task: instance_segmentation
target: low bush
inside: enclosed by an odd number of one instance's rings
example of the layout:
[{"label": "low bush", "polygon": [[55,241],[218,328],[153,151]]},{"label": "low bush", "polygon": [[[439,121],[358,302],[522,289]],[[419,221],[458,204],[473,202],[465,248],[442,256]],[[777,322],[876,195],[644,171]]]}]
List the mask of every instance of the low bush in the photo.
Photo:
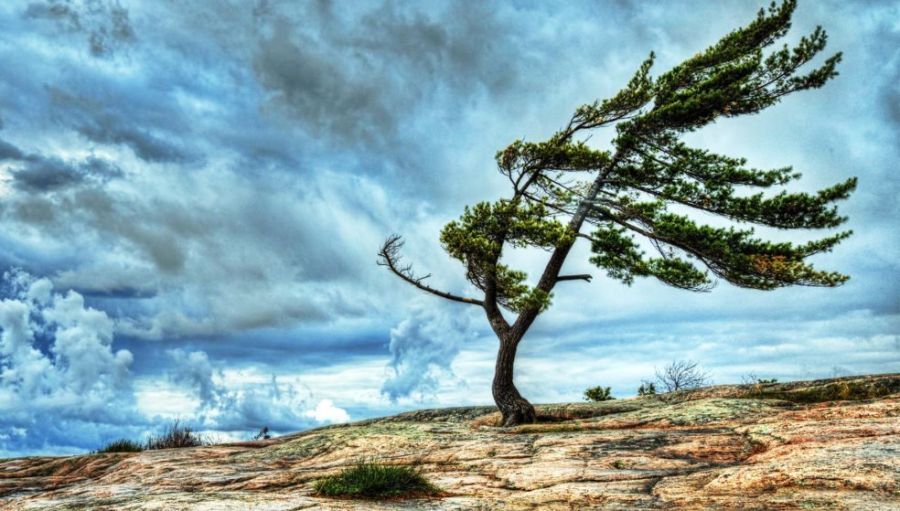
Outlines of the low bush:
[{"label": "low bush", "polygon": [[267,440],[272,438],[269,428],[266,426],[264,426],[250,439],[254,441],[261,440]]},{"label": "low bush", "polygon": [[672,393],[695,390],[712,383],[708,373],[704,371],[699,367],[698,363],[690,360],[675,360],[661,369],[656,369],[656,381],[665,392]]},{"label": "low bush", "polygon": [[656,388],[654,383],[650,382],[644,382],[639,386],[638,391],[638,396],[651,396],[657,394]]},{"label": "low bush", "polygon": [[604,387],[598,386],[596,387],[588,388],[584,393],[585,400],[597,402],[604,401],[616,399],[610,395],[611,390],[610,387]]},{"label": "low bush", "polygon": [[771,379],[760,378],[754,373],[751,372],[741,378],[741,383],[744,385],[768,385],[775,384],[778,382],[777,378],[769,378]]},{"label": "low bush", "polygon": [[419,470],[411,466],[384,465],[375,463],[360,463],[355,466],[345,469],[339,473],[317,481],[314,486],[314,490],[317,495],[331,497],[344,497],[366,499],[417,497],[422,496],[430,496],[438,494],[439,490],[423,477]]},{"label": "low bush", "polygon": [[97,451],[97,453],[135,452],[140,452],[144,450],[143,445],[137,442],[127,439],[117,439],[107,444]]}]

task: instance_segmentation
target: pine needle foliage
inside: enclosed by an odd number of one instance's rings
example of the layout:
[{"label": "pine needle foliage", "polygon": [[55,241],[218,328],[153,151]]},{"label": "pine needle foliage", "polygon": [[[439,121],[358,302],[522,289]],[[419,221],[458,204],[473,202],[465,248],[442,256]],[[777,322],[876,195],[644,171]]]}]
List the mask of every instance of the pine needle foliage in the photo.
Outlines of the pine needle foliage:
[{"label": "pine needle foliage", "polygon": [[615,398],[611,396],[611,389],[612,388],[608,387],[597,386],[589,388],[584,391],[584,396],[585,400],[595,402],[599,402],[611,400],[614,400]]}]

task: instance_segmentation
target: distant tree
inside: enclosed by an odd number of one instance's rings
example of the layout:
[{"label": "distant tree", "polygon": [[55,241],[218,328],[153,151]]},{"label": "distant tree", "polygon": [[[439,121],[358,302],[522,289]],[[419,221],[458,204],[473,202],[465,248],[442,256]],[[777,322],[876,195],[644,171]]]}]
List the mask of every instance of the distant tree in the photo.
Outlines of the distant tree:
[{"label": "distant tree", "polygon": [[[740,287],[765,290],[794,285],[835,287],[848,279],[844,274],[815,270],[806,258],[830,250],[851,233],[843,232],[805,243],[773,242],[757,237],[752,229],[702,224],[701,220],[712,214],[734,222],[800,230],[838,227],[844,221],[832,203],[847,198],[856,185],[855,177],[815,193],[746,194],[744,190],[784,185],[800,176],[789,167],[765,170],[748,167],[745,160],[689,146],[679,138],[723,118],[758,113],[796,91],[821,87],[836,74],[840,52],[805,74],[799,71],[826,47],[826,33],[819,27],[795,45],[762,52],[787,33],[797,1],[789,0],[761,11],[753,22],[724,36],[719,42],[655,78],[650,75],[654,54],[642,63],[626,87],[609,99],[580,106],[565,127],[543,142],[516,141],[495,155],[499,170],[511,183],[511,197],[467,207],[460,219],[444,226],[440,238],[445,250],[464,265],[467,279],[483,296],[468,297],[432,288],[401,259],[402,238],[389,236],[379,253],[379,263],[413,286],[446,299],[481,307],[500,342],[491,392],[507,426],[535,421],[535,411],[512,383],[516,348],[537,317],[549,307],[556,283],[592,279],[591,274],[563,275],[562,267],[577,240],[589,242],[593,255],[589,261],[628,286],[637,277],[654,277],[667,285],[694,291],[710,290],[715,276]],[[536,284],[527,283],[526,274],[503,263],[504,248],[538,247],[551,254]],[[588,144],[585,134],[603,127],[616,127],[609,150]],[[516,315],[510,321],[503,310]],[[648,257],[642,248],[657,253]]]},{"label": "distant tree", "polygon": [[656,395],[657,392],[655,384],[652,382],[642,382],[638,389],[638,396],[647,396]]},{"label": "distant tree", "polygon": [[263,426],[252,438],[252,440],[267,440],[271,438],[271,435],[267,426]]},{"label": "distant tree", "polygon": [[606,387],[596,386],[585,390],[584,395],[585,400],[589,401],[598,402],[610,400],[616,399],[611,396],[611,387]]},{"label": "distant tree", "polygon": [[674,361],[667,365],[661,370],[656,370],[656,375],[657,381],[666,392],[676,392],[695,389],[703,386],[709,384],[710,380],[708,374],[701,369],[696,362],[683,360],[681,361]]}]

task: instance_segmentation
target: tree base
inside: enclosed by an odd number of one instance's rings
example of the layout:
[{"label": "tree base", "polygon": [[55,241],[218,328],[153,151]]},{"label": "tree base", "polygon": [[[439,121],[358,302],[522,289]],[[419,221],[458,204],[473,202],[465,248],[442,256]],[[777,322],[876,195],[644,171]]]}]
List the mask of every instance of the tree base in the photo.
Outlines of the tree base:
[{"label": "tree base", "polygon": [[519,397],[508,402],[498,405],[502,414],[501,427],[509,427],[524,424],[530,424],[536,422],[536,413],[533,405],[523,398]]}]

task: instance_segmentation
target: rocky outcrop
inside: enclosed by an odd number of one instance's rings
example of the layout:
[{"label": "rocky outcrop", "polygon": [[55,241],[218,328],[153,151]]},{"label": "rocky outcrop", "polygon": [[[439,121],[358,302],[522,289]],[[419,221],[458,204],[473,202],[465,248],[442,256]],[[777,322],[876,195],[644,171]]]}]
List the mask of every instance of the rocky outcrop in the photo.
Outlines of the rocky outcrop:
[{"label": "rocky outcrop", "polygon": [[[782,384],[713,387],[690,395],[538,407],[539,423],[507,429],[495,427],[499,415],[490,408],[428,410],[311,431],[265,441],[126,454],[98,454],[73,457],[40,457],[0,460],[0,509],[188,510],[409,509],[771,509],[900,510],[900,374]],[[311,494],[313,481],[362,460],[419,465],[428,478],[445,492],[440,498],[409,501],[364,502],[318,498]]]}]

